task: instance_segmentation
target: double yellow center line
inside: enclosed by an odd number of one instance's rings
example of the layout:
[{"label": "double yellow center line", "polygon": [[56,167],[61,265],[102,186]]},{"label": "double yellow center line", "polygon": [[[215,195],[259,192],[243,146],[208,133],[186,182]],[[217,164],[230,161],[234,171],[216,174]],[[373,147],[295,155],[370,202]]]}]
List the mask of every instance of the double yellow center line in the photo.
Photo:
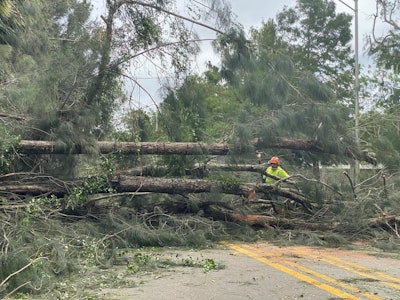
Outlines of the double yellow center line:
[{"label": "double yellow center line", "polygon": [[[376,300],[383,299],[377,295],[361,291],[356,287],[328,276],[286,259],[281,255],[270,253],[246,244],[236,245],[238,244],[225,243],[225,246],[267,265],[301,280],[317,287],[337,297],[344,299],[357,299],[361,296],[368,299]],[[327,255],[321,256],[308,251],[302,251],[297,249],[292,255],[304,255],[311,258],[316,258],[321,261],[373,280],[379,281],[393,289],[400,290],[400,279],[388,275],[381,272],[374,271],[348,261],[342,260],[336,257]]]}]

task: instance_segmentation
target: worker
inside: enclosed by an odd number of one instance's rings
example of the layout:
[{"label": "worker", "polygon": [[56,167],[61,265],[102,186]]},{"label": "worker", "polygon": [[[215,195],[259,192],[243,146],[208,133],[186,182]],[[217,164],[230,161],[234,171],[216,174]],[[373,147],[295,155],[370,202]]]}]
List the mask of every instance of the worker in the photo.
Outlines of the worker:
[{"label": "worker", "polygon": [[[273,184],[279,180],[282,179],[287,178],[288,176],[287,172],[282,168],[280,166],[280,161],[278,157],[274,156],[269,161],[269,166],[268,166],[263,174],[263,182],[269,184]],[[284,210],[282,206],[279,202],[278,199],[278,195],[275,193],[269,192],[265,192],[265,196],[272,201],[270,203],[271,205],[274,213],[280,215],[284,213]]]},{"label": "worker", "polygon": [[280,166],[280,161],[278,157],[274,156],[268,161],[269,165],[266,169],[263,175],[263,181],[264,183],[273,184],[277,181],[281,179],[287,178],[289,176],[286,171],[282,168]]}]

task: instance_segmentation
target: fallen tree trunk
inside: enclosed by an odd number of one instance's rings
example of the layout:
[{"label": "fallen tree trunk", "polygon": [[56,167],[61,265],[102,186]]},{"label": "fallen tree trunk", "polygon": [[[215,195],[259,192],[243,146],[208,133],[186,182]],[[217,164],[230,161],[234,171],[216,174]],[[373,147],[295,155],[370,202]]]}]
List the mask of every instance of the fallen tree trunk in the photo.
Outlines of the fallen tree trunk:
[{"label": "fallen tree trunk", "polygon": [[372,227],[378,227],[383,228],[387,230],[393,231],[395,235],[399,238],[400,238],[400,229],[399,231],[400,225],[400,216],[392,215],[385,215],[375,218],[370,218],[368,221],[369,226]]},{"label": "fallen tree trunk", "polygon": [[[273,185],[248,183],[240,184],[226,183],[219,181],[184,179],[175,179],[140,177],[124,176],[120,176],[113,179],[111,183],[117,193],[142,193],[146,192],[155,193],[159,193],[178,194],[185,195],[189,193],[214,193],[240,195],[247,198],[254,193],[274,193],[292,200],[302,205],[305,210],[311,213],[309,209],[310,205],[306,198],[292,190],[285,188],[280,188]],[[239,213],[236,210],[229,207],[229,203],[213,203],[211,200],[204,203],[200,202],[199,204],[205,211],[206,216],[211,217],[215,220],[221,220],[233,222],[240,222],[256,226],[267,227],[278,227],[288,229],[296,229],[300,228],[312,230],[331,230],[347,224],[336,222],[316,222],[294,219],[288,219],[281,216],[267,216],[263,215]],[[56,195],[61,197],[69,194],[73,188],[80,186],[81,182],[63,182],[54,180],[50,180],[16,182],[18,181],[0,181],[0,193],[3,197],[28,194],[31,195]],[[370,227],[378,227],[391,230],[398,236],[400,236],[398,229],[400,224],[400,216],[393,215],[387,216],[384,215],[379,217],[366,219],[366,223]],[[173,205],[177,210],[181,211],[186,208],[185,204],[175,201]],[[171,208],[170,204],[164,203],[165,210],[169,212]],[[11,202],[7,202],[7,207],[12,208]],[[114,201],[111,194],[108,201]],[[0,208],[5,208],[1,204]]]},{"label": "fallen tree trunk", "polygon": [[[185,170],[186,175],[199,174],[203,174],[209,170],[217,170],[243,172],[253,172],[262,173],[268,167],[264,164],[253,165],[247,164],[228,164],[210,163],[205,164],[197,164],[193,169],[189,169]],[[123,175],[136,176],[152,176],[152,174],[160,174],[165,175],[171,169],[167,166],[159,166],[145,165],[147,166],[138,167],[117,172],[117,174]]]},{"label": "fallen tree trunk", "polygon": [[305,208],[309,210],[311,207],[306,198],[296,192],[286,188],[280,188],[274,185],[261,183],[259,184],[250,183],[242,184],[237,184],[230,182],[204,180],[182,179],[156,178],[129,176],[119,176],[118,180],[114,180],[113,187],[119,192],[137,191],[176,194],[199,193],[210,193],[212,192],[228,194],[241,195],[247,198],[253,193],[273,193],[295,201],[300,204]]},{"label": "fallen tree trunk", "polygon": [[[148,154],[169,155],[173,154],[188,155],[199,155],[203,154],[216,155],[227,155],[229,151],[229,148],[227,144],[219,143],[214,144],[196,143],[170,142],[142,142],[138,143],[132,142],[118,142],[98,141],[97,146],[100,153],[107,154],[115,152],[123,154]],[[22,154],[88,154],[89,152],[79,145],[76,145],[72,148],[67,148],[63,145],[60,145],[55,142],[47,141],[43,141],[21,140],[18,146],[18,152]]]},{"label": "fallen tree trunk", "polygon": [[78,186],[81,184],[77,183],[66,182],[61,184],[54,182],[39,182],[35,181],[27,182],[5,182],[0,182],[0,194],[4,196],[15,194],[16,195],[31,195],[35,196],[42,195],[55,195],[58,197],[62,197],[69,194],[73,188]]},{"label": "fallen tree trunk", "polygon": [[320,230],[322,231],[327,230],[331,230],[337,227],[339,223],[308,222],[303,220],[291,219],[287,219],[280,216],[271,216],[248,214],[241,214],[231,211],[225,210],[218,206],[210,206],[207,211],[207,215],[211,217],[215,220],[244,223],[249,225],[266,228],[277,227],[285,229],[295,229]]},{"label": "fallen tree trunk", "polygon": [[[98,141],[97,146],[100,152],[105,154],[115,152],[130,154],[148,154],[169,155],[173,154],[186,155],[227,155],[234,146],[223,143],[208,144],[204,143],[162,142],[143,142],[139,143],[131,142],[118,142]],[[21,140],[18,146],[18,152],[22,154],[88,154],[88,151],[79,145],[69,148],[51,141],[39,141]],[[333,154],[339,154],[322,148],[313,141],[298,139],[278,138],[274,143],[267,143],[261,139],[255,139],[251,142],[255,148],[279,148]],[[345,155],[351,158],[376,164],[376,159],[372,156],[365,152],[355,151],[346,151]]]},{"label": "fallen tree trunk", "polygon": [[[279,215],[277,216],[270,216],[254,214],[246,214],[238,213],[232,210],[225,209],[216,205],[210,205],[207,209],[207,215],[215,220],[245,223],[249,225],[267,228],[275,228],[277,227],[285,229],[303,229],[317,231],[322,231],[333,230],[340,226],[346,226],[346,223],[336,222],[316,222],[297,219],[289,219]],[[400,237],[400,233],[398,229],[400,224],[400,216],[391,215],[393,216],[383,216],[376,218],[367,218],[366,221],[369,227],[378,227],[383,228],[386,230],[393,231],[397,237]]]},{"label": "fallen tree trunk", "polygon": [[[299,203],[304,207],[308,209],[310,205],[305,197],[289,189],[284,188],[280,188],[274,185],[260,183],[256,184],[251,183],[239,184],[231,182],[204,180],[173,178],[162,178],[131,176],[118,176],[111,180],[111,185],[114,190],[119,193],[130,192],[146,192],[176,194],[203,193],[217,193],[239,195],[247,198],[252,193],[273,193],[293,200]],[[60,196],[68,194],[75,187],[79,186],[79,182],[66,182],[62,183],[48,180],[44,182],[31,181],[29,182],[10,182],[8,181],[0,182],[0,193],[4,195],[9,193],[20,194],[40,195],[45,194],[54,194]]]}]

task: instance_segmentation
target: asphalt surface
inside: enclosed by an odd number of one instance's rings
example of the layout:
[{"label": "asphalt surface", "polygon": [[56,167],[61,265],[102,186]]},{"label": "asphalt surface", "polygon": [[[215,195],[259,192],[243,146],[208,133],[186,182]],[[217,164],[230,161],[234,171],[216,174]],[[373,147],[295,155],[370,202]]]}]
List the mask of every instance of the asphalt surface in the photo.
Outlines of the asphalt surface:
[{"label": "asphalt surface", "polygon": [[278,247],[267,243],[251,244],[226,244],[218,249],[198,251],[166,250],[162,255],[174,257],[188,257],[193,260],[208,258],[212,259],[216,262],[224,265],[223,269],[206,272],[200,268],[175,267],[147,274],[141,274],[131,279],[141,283],[137,286],[130,288],[108,289],[101,290],[97,295],[102,299],[132,299],[155,300],[188,299],[211,300],[231,299],[235,300],[248,299],[316,299],[322,300],[345,299],[400,299],[400,259],[389,257],[384,253],[376,250],[350,250],[302,247]]}]

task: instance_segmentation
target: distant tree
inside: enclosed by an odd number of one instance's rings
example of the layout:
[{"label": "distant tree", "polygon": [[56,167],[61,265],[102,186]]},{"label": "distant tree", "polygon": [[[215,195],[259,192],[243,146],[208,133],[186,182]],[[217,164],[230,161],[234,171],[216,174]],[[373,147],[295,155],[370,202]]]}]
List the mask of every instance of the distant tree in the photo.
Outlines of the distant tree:
[{"label": "distant tree", "polygon": [[277,24],[277,34],[283,41],[287,43],[291,58],[297,67],[311,72],[322,82],[326,83],[337,95],[337,99],[345,103],[349,104],[353,103],[354,85],[354,60],[351,54],[351,44],[352,38],[351,29],[351,15],[336,12],[336,6],[334,1],[328,0],[297,0],[296,6],[292,8],[286,7],[276,16]]},{"label": "distant tree", "polygon": [[[373,58],[373,68],[371,68],[371,72],[366,75],[366,86],[363,92],[369,101],[368,106],[369,112],[363,115],[360,120],[361,124],[361,140],[368,141],[366,146],[375,149],[378,159],[388,168],[396,171],[400,163],[400,158],[398,136],[400,120],[399,116],[400,108],[400,67],[399,63],[400,53],[400,6],[398,1],[390,0],[383,0],[381,1],[376,1],[376,10],[373,16],[373,22],[372,31],[368,39],[368,54]],[[384,29],[384,33],[378,33],[378,29]]]},{"label": "distant tree", "polygon": [[[400,46],[399,42],[400,38],[400,5],[398,1],[392,0],[381,0],[376,2],[376,11],[374,15],[372,32],[369,38],[370,53],[376,58],[376,63],[380,66],[390,69],[398,73],[400,69],[399,61],[400,57]],[[381,35],[377,33],[377,28],[380,23],[382,23],[387,27],[385,33]]]},{"label": "distant tree", "polygon": [[151,122],[151,116],[143,110],[139,109],[140,110],[130,110],[125,113],[121,115],[121,125],[124,128],[116,128],[115,138],[119,141],[145,142],[150,140],[153,130]]},{"label": "distant tree", "polygon": [[182,85],[176,90],[170,89],[167,95],[161,105],[161,120],[163,123],[170,140],[173,141],[184,142],[182,141],[191,142],[202,141],[204,137],[205,121],[205,91],[204,86],[200,83],[200,79],[196,76],[187,77]]},{"label": "distant tree", "polygon": [[[400,104],[400,54],[400,5],[398,1],[390,0],[377,1],[373,25],[372,32],[368,39],[369,53],[375,60],[376,68],[373,76],[370,76],[370,87],[372,100],[373,104],[381,108],[389,108]],[[379,24],[384,24],[386,31],[382,34],[377,34],[377,28]]]}]

